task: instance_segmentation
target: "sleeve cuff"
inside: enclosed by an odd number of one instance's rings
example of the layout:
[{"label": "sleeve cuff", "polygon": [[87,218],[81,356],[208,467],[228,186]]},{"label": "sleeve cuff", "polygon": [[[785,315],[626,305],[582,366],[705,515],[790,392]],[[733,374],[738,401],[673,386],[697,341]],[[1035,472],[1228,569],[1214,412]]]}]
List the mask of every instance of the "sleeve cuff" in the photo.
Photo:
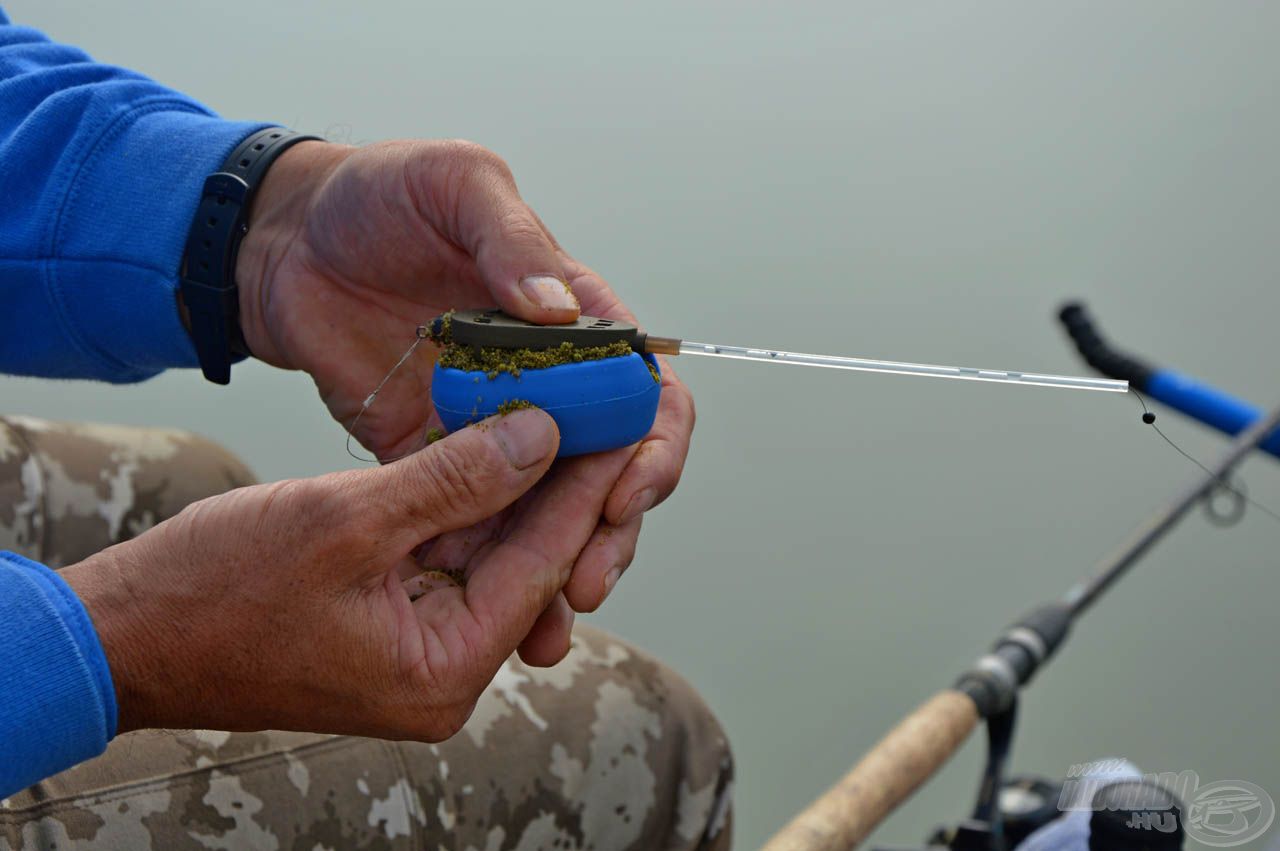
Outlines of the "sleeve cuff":
[{"label": "sleeve cuff", "polygon": [[0,552],[0,642],[6,661],[0,672],[0,798],[101,753],[117,730],[117,704],[106,656],[85,608],[69,586],[51,569],[10,552]]},{"label": "sleeve cuff", "polygon": [[[102,366],[101,377],[114,381],[137,381],[171,367],[197,366],[195,350],[175,306],[178,275],[185,242],[206,176],[218,169],[240,140],[271,124],[227,121],[191,110],[188,101],[160,98],[138,105],[116,124],[106,129],[82,165],[60,216],[59,262],[50,266],[50,291],[75,338]],[[104,270],[116,270],[104,279]]]}]

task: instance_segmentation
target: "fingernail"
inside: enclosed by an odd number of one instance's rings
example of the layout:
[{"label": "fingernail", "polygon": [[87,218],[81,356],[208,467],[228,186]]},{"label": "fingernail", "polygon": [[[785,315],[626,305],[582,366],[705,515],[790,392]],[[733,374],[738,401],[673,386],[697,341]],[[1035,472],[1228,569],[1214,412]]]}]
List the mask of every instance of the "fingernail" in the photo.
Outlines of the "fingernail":
[{"label": "fingernail", "polygon": [[616,566],[605,574],[603,581],[604,589],[604,597],[608,597],[623,572],[622,566]]},{"label": "fingernail", "polygon": [[547,275],[533,275],[521,280],[520,287],[528,299],[542,308],[552,310],[579,310],[580,306],[577,299],[564,281],[558,277]]},{"label": "fingernail", "polygon": [[515,468],[522,470],[538,463],[555,450],[555,435],[550,419],[546,414],[536,410],[518,410],[491,418],[492,430],[504,453]]},{"label": "fingernail", "polygon": [[624,524],[645,512],[654,504],[656,493],[655,488],[646,488],[633,496],[622,513],[617,525]]}]

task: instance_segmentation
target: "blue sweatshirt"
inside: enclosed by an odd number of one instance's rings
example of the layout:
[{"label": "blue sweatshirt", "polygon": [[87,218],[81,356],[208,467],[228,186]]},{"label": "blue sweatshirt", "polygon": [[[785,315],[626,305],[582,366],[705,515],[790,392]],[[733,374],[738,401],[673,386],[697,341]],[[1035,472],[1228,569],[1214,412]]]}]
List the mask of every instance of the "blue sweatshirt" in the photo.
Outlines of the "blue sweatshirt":
[{"label": "blue sweatshirt", "polygon": [[[133,72],[95,62],[79,49],[53,43],[37,31],[12,24],[0,9],[0,373],[134,383],[172,366],[195,366],[195,355],[176,308],[175,293],[182,249],[206,174],[216,171],[238,142],[264,125],[223,121],[197,102]],[[103,751],[117,729],[115,694],[105,654],[82,603],[54,571],[11,553],[0,552],[0,798]]]}]

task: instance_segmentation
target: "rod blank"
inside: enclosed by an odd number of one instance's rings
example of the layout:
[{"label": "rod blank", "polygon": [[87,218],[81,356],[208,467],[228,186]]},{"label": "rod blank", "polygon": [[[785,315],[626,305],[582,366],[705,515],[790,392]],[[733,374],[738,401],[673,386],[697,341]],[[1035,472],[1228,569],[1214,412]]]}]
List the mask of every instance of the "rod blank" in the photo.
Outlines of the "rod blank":
[{"label": "rod blank", "polygon": [[730,346],[686,341],[680,341],[679,353],[684,354],[824,368],[832,368],[868,372],[975,381],[1113,392],[1128,392],[1128,381],[1100,378],[972,368],[800,353],[777,350]]}]

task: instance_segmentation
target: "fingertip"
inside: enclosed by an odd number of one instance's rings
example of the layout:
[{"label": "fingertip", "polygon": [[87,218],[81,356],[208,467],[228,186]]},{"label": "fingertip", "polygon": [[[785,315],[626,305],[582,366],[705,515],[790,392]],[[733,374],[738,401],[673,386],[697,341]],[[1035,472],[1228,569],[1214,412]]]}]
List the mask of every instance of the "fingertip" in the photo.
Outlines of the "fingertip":
[{"label": "fingertip", "polygon": [[549,606],[540,615],[518,648],[519,656],[525,664],[536,667],[550,667],[560,662],[570,651],[572,643],[571,639],[575,615],[562,593],[558,593]]},{"label": "fingertip", "polygon": [[[587,576],[588,571],[575,567],[574,573],[564,590],[566,598],[570,606],[576,613],[587,614],[595,612],[603,602],[604,596],[600,591],[599,581]],[[598,571],[591,571],[594,577]]]},{"label": "fingertip", "polygon": [[596,612],[606,601],[626,567],[619,564],[603,570],[584,571],[582,580],[576,580],[567,587],[565,593],[571,607],[576,613],[587,614]]},{"label": "fingertip", "polygon": [[546,274],[527,275],[519,281],[519,293],[531,307],[535,317],[528,317],[529,321],[535,321],[539,318],[546,318],[555,323],[571,322],[577,319],[581,311],[580,303],[567,282],[559,276]]},{"label": "fingertip", "polygon": [[603,513],[608,521],[616,525],[624,525],[665,500],[676,488],[681,477],[688,448],[687,431],[684,439],[668,437],[660,433],[661,423],[640,445],[607,498]]},{"label": "fingertip", "polygon": [[564,279],[554,275],[537,274],[517,279],[505,278],[490,284],[489,290],[500,308],[506,313],[516,318],[539,325],[552,325],[573,323],[581,314],[580,304]]},{"label": "fingertip", "polygon": [[544,464],[549,464],[554,458],[558,449],[560,438],[558,427],[552,417],[544,411],[535,407],[527,407],[492,416],[479,424],[482,430],[489,432],[497,442],[510,463],[516,469],[522,471]]},{"label": "fingertip", "polygon": [[594,612],[605,602],[622,574],[633,561],[643,520],[642,515],[624,526],[614,526],[604,522],[600,523],[575,563],[570,579],[564,590],[565,597],[573,609],[580,613]]},{"label": "fingertip", "polygon": [[624,472],[606,500],[603,516],[611,525],[622,526],[632,522],[663,501],[675,489],[675,477],[664,475],[662,470],[649,459],[641,458],[639,452]]},{"label": "fingertip", "polygon": [[391,464],[346,474],[358,480],[360,519],[394,536],[395,547],[406,541],[406,551],[443,533],[480,523],[508,507],[537,484],[554,462],[559,446],[559,432],[553,419],[542,410],[526,409],[495,416],[443,438]]},{"label": "fingertip", "polygon": [[603,592],[601,602],[608,598],[619,579],[626,569],[623,565],[616,565],[607,572],[603,578],[602,583]]}]

